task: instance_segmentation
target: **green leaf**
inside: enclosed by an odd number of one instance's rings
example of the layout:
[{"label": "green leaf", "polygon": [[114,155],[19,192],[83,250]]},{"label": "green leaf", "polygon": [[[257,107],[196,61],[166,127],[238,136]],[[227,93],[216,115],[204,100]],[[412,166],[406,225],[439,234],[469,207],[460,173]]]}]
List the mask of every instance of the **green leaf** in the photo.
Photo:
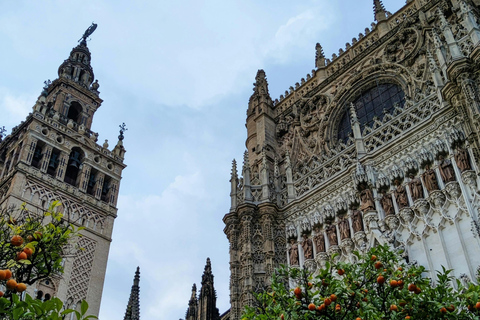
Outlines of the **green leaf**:
[{"label": "green leaf", "polygon": [[81,305],[81,314],[82,316],[85,315],[88,309],[88,303],[84,300],[82,300]]}]

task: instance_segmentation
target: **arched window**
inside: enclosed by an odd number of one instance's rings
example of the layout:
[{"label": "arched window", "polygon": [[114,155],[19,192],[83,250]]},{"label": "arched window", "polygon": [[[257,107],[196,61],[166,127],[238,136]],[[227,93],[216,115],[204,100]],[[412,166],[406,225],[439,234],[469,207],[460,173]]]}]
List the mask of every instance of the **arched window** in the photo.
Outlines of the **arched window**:
[{"label": "arched window", "polygon": [[[376,84],[375,86],[361,92],[357,99],[353,102],[360,125],[362,131],[366,126],[371,127],[374,122],[374,118],[382,120],[385,114],[391,114],[394,110],[395,103],[401,108],[405,102],[405,95],[401,87],[395,84],[388,83],[386,84]],[[346,142],[352,133],[350,113],[348,107],[339,124],[338,134],[337,137],[339,141]]]},{"label": "arched window", "polygon": [[64,180],[65,182],[74,186],[77,186],[77,181],[79,176],[81,164],[82,164],[84,158],[84,154],[82,150],[80,148],[74,147],[71,152],[69,158],[65,175],[65,179]]},{"label": "arched window", "polygon": [[82,110],[83,110],[82,106],[77,102],[75,102],[75,101],[71,103],[68,111],[67,118],[72,120],[76,123],[79,123],[81,119]]}]

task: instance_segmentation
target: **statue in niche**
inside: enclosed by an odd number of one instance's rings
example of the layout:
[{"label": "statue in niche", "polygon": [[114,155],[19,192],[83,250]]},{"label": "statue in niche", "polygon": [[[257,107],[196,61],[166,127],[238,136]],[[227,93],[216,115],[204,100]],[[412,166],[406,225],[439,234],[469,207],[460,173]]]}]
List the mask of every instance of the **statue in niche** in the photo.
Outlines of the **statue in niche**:
[{"label": "statue in niche", "polygon": [[325,252],[326,251],[325,244],[325,239],[323,233],[319,233],[316,231],[318,234],[314,237],[314,241],[316,246],[316,250],[317,254],[321,252]]},{"label": "statue in niche", "polygon": [[458,148],[455,156],[455,160],[457,165],[461,172],[463,172],[467,170],[471,170],[471,165],[470,165],[468,152],[466,149]]},{"label": "statue in niche", "polygon": [[400,210],[404,208],[409,206],[408,201],[408,199],[405,188],[401,185],[400,181],[396,180],[395,179],[395,183],[397,186],[395,192],[394,192],[397,203],[398,206]]},{"label": "statue in niche", "polygon": [[388,194],[383,195],[383,196],[380,201],[381,204],[386,216],[395,214],[394,213],[394,208],[392,199],[390,194],[386,193]]},{"label": "statue in niche", "polygon": [[338,245],[338,241],[336,229],[335,225],[330,225],[326,230],[330,246],[336,246]]},{"label": "statue in niche", "polygon": [[441,176],[444,183],[447,183],[456,180],[454,170],[451,162],[449,159],[445,159],[442,155],[438,158],[441,160],[439,167]]},{"label": "statue in niche", "polygon": [[341,240],[343,240],[347,238],[350,238],[350,232],[349,223],[347,219],[343,219],[337,224],[339,225]]},{"label": "statue in niche", "polygon": [[303,237],[304,239],[302,243],[302,247],[304,252],[304,256],[306,260],[311,259],[313,259],[313,247],[312,240],[307,237],[309,236],[305,235]]},{"label": "statue in niche", "polygon": [[424,198],[422,183],[420,179],[412,174],[410,174],[410,177],[411,181],[409,182],[409,186],[410,188],[413,201],[416,201],[417,199]]},{"label": "statue in niche", "polygon": [[352,217],[353,225],[353,229],[355,233],[364,230],[363,225],[362,215],[361,211],[357,210],[356,209],[353,213]]},{"label": "statue in niche", "polygon": [[439,188],[435,172],[433,169],[432,170],[428,164],[425,168],[425,171],[422,176],[425,184],[425,186],[428,192],[433,192],[431,191],[439,190]]},{"label": "statue in niche", "polygon": [[375,207],[373,195],[372,191],[368,188],[366,188],[362,190],[360,194],[361,201],[361,205],[360,209],[364,212],[371,210],[375,210]]},{"label": "statue in niche", "polygon": [[291,247],[289,251],[290,257],[290,265],[299,265],[298,254],[298,247],[296,243],[295,244],[295,239],[291,239],[290,241],[291,243]]}]

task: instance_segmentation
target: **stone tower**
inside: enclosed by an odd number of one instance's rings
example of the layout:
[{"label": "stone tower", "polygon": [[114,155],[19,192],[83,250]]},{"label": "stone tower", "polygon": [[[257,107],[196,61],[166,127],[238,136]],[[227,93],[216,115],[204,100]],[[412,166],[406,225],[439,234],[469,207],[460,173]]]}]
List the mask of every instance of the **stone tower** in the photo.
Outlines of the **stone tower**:
[{"label": "stone tower", "polygon": [[111,151],[106,141],[102,146],[96,143],[99,134],[91,131],[94,116],[103,101],[99,96],[99,84],[95,79],[91,63],[91,55],[85,40],[97,26],[93,25],[85,33],[78,46],[72,49],[69,56],[58,68],[58,78],[52,82],[48,81],[27,119],[13,129],[11,133],[0,142],[0,206],[4,208],[19,205],[25,202],[30,211],[40,211],[48,207],[52,201],[59,200],[62,204],[61,210],[78,226],[84,226],[78,245],[85,249],[66,259],[64,267],[65,272],[62,277],[55,275],[38,283],[36,287],[32,286],[30,294],[41,299],[47,299],[53,295],[62,299],[69,308],[79,308],[79,301],[86,299],[90,306],[89,312],[98,316],[114,220],[117,215],[117,200],[122,171],[126,167],[123,163],[125,151],[123,144],[123,126],[117,144]]},{"label": "stone tower", "polygon": [[211,262],[209,258],[207,259],[202,279],[200,292],[197,299],[197,289],[196,284],[193,284],[191,296],[186,313],[185,320],[219,320],[220,318],[218,309],[216,306],[216,292],[214,288],[214,277],[212,273]]},{"label": "stone tower", "polygon": [[387,11],[381,0],[373,0],[374,22],[344,47],[327,59],[320,44],[316,44],[315,69],[297,82],[275,100],[270,97],[264,70],[257,71],[252,95],[248,103],[246,123],[247,132],[246,149],[240,177],[234,159],[231,177],[231,208],[224,218],[226,234],[230,243],[230,320],[239,320],[244,307],[254,303],[251,293],[269,287],[268,280],[274,268],[282,263],[315,271],[323,266],[334,253],[341,261],[354,261],[352,251],[364,251],[377,244],[388,244],[393,248],[401,249],[407,262],[425,265],[435,280],[435,271],[444,266],[457,278],[474,279],[480,270],[479,172],[480,168],[480,0],[408,0],[400,10],[393,14]]},{"label": "stone tower", "polygon": [[140,318],[140,300],[139,295],[140,289],[139,284],[140,278],[140,274],[139,267],[137,267],[137,269],[135,273],[134,279],[132,287],[124,318],[124,320],[139,320]]}]

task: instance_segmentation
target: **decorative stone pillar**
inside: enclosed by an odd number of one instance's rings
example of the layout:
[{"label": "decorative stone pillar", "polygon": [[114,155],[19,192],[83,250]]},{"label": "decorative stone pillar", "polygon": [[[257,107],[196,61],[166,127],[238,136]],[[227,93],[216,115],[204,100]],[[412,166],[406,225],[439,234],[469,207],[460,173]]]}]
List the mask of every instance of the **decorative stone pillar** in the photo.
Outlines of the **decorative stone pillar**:
[{"label": "decorative stone pillar", "polygon": [[40,171],[44,173],[48,172],[47,171],[50,160],[52,153],[53,147],[49,145],[47,145],[44,149],[43,157],[41,166]]},{"label": "decorative stone pillar", "polygon": [[63,181],[65,177],[66,171],[66,167],[68,163],[69,154],[65,153],[67,152],[62,151],[59,156],[59,162],[56,173],[56,179]]},{"label": "decorative stone pillar", "polygon": [[286,176],[287,182],[286,180],[287,191],[288,203],[289,203],[294,200],[295,200],[295,191],[293,181],[293,175],[290,157],[288,150],[287,149],[285,160],[285,166]]},{"label": "decorative stone pillar", "polygon": [[115,206],[116,206],[118,195],[118,189],[119,181],[112,179],[110,185],[110,187],[107,194],[107,201],[110,205]]},{"label": "decorative stone pillar", "polygon": [[92,167],[88,164],[84,163],[81,171],[80,176],[79,190],[83,192],[86,192],[90,178],[91,168]]},{"label": "decorative stone pillar", "polygon": [[96,180],[94,188],[95,192],[94,193],[96,199],[100,200],[101,198],[103,185],[104,183],[104,177],[105,177],[104,173],[100,172],[99,171],[96,177]]},{"label": "decorative stone pillar", "polygon": [[36,148],[38,140],[38,139],[34,138],[36,137],[30,136],[27,141],[27,146],[29,146],[23,149],[27,152],[23,152],[22,157],[21,155],[21,160],[27,164],[29,166],[31,165]]}]

